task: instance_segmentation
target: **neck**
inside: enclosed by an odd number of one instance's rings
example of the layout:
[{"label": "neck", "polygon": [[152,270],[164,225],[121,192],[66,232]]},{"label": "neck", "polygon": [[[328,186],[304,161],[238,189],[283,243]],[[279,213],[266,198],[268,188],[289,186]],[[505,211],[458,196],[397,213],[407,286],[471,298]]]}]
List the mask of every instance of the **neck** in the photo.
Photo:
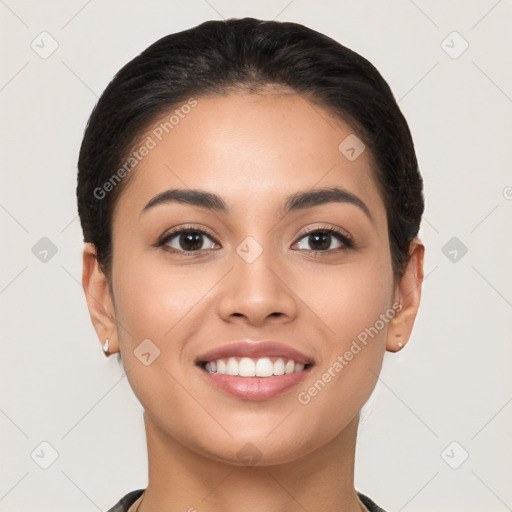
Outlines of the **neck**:
[{"label": "neck", "polygon": [[336,437],[319,449],[291,462],[269,466],[236,466],[217,461],[194,452],[161,430],[145,412],[144,416],[148,448],[148,484],[138,512],[218,512],[237,512],[241,510],[257,510],[261,512],[321,512],[327,511],[361,512],[362,506],[353,485],[355,449],[358,421],[358,416]]}]

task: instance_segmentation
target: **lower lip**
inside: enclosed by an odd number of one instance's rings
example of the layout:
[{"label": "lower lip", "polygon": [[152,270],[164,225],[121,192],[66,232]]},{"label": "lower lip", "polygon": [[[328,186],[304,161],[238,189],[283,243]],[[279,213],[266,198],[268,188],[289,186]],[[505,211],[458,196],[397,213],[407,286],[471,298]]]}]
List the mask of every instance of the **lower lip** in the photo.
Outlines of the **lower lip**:
[{"label": "lower lip", "polygon": [[233,396],[247,400],[251,400],[256,401],[269,399],[282,394],[300,383],[309,373],[311,366],[300,372],[268,377],[243,377],[209,372],[201,367],[198,367],[202,374],[215,386],[221,390]]}]

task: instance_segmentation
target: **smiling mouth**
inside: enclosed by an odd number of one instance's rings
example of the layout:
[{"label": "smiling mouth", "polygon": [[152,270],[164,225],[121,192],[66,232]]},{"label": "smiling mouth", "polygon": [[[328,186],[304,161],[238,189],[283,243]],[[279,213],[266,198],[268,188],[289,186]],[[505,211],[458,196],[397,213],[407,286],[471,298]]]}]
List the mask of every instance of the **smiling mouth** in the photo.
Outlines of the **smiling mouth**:
[{"label": "smiling mouth", "polygon": [[196,364],[209,373],[245,377],[269,377],[299,373],[309,369],[313,364],[304,364],[295,362],[292,358],[274,357],[269,356],[260,358],[240,357],[221,358],[210,361],[201,361]]}]

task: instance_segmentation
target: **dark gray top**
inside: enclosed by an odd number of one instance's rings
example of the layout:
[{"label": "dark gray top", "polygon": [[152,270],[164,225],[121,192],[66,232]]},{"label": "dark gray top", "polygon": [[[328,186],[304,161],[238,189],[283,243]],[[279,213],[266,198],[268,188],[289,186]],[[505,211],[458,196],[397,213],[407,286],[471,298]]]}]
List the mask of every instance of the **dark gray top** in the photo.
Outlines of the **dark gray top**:
[{"label": "dark gray top", "polygon": [[[141,496],[145,489],[138,489],[131,492],[127,494],[115,505],[110,509],[106,512],[127,512],[130,506]],[[360,499],[370,512],[386,512],[372,501],[371,499],[361,493],[357,492]]]}]

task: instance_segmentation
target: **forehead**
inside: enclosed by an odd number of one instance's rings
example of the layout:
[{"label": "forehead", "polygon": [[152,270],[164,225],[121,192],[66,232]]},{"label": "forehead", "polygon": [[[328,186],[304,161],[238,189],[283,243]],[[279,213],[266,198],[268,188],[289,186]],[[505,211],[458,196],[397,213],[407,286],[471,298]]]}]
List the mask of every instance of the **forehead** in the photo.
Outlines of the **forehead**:
[{"label": "forehead", "polygon": [[233,93],[222,95],[200,96],[176,106],[157,119],[143,136],[135,151],[139,150],[139,158],[128,185],[121,195],[119,202],[128,204],[139,212],[151,198],[169,188],[198,188],[221,195],[233,209],[241,206],[278,207],[280,197],[291,194],[299,190],[333,186],[342,187],[359,196],[377,216],[385,210],[374,179],[373,162],[370,152],[365,150],[349,125],[323,108],[302,96],[287,90],[275,90],[263,94]]}]

